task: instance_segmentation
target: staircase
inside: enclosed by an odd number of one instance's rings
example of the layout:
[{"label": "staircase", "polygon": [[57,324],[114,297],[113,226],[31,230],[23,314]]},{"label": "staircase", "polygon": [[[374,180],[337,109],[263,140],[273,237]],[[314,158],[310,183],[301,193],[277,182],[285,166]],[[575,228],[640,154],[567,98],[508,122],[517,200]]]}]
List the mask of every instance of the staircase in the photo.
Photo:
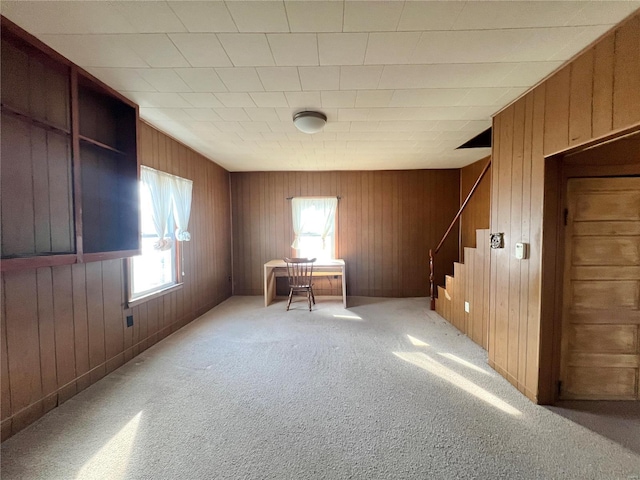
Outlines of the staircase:
[{"label": "staircase", "polygon": [[489,229],[476,230],[476,248],[464,247],[464,263],[454,262],[454,276],[446,275],[445,287],[438,286],[438,294],[435,304],[436,312],[486,350],[488,346],[489,302],[490,258]]}]

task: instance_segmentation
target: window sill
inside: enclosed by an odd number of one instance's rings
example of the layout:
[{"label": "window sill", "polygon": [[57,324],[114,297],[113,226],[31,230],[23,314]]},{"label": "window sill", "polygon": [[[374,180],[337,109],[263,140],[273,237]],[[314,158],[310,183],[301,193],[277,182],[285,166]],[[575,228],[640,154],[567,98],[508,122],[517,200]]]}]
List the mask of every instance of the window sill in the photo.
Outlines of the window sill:
[{"label": "window sill", "polygon": [[150,293],[127,302],[127,308],[131,308],[147,302],[154,299],[165,295],[183,288],[183,283],[179,283],[169,286],[157,291]]}]

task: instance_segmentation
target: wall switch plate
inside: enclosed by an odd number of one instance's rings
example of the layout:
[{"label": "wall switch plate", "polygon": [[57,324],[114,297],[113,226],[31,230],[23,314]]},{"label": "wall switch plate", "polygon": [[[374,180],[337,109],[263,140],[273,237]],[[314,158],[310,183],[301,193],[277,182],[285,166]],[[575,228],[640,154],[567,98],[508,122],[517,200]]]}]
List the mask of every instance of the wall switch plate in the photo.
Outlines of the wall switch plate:
[{"label": "wall switch plate", "polygon": [[126,317],[127,327],[132,327],[133,325],[133,315],[129,315]]},{"label": "wall switch plate", "polygon": [[525,259],[527,258],[528,250],[528,244],[524,243],[516,243],[515,246],[515,255],[516,259]]},{"label": "wall switch plate", "polygon": [[470,311],[470,306],[469,302],[465,301],[464,308],[466,313],[469,313]]}]

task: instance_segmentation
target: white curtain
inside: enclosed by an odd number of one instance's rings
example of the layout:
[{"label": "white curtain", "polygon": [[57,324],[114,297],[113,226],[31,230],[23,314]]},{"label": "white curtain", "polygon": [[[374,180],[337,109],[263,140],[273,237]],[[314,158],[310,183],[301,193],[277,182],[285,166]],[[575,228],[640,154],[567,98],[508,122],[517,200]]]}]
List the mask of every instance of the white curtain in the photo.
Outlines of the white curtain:
[{"label": "white curtain", "polygon": [[166,229],[172,203],[171,182],[171,177],[156,170],[141,165],[141,180],[148,188],[150,192],[152,205],[152,218],[155,230],[159,240],[154,244],[154,248],[158,250],[168,250],[171,246],[171,238],[166,237]]},{"label": "white curtain", "polygon": [[177,227],[175,236],[178,241],[190,241],[190,234],[187,230],[190,214],[192,195],[192,191],[193,181],[179,177],[172,176],[172,193],[175,219]]},{"label": "white curtain", "polygon": [[292,199],[292,220],[295,237],[291,248],[299,249],[299,237],[306,234],[313,235],[321,235],[324,250],[325,246],[325,240],[328,235],[332,234],[335,221],[335,217],[338,201],[336,197],[318,198],[311,198],[297,197]]}]

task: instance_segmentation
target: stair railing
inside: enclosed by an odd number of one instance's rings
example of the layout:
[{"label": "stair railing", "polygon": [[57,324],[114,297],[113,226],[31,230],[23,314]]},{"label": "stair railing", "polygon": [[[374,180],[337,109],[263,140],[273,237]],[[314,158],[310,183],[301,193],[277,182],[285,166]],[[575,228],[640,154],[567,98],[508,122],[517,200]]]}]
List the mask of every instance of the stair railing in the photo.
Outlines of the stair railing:
[{"label": "stair railing", "polygon": [[454,226],[460,217],[489,168],[491,164],[491,157],[489,157],[488,161],[481,172],[478,178],[472,187],[469,193],[440,241],[434,250],[429,249],[429,263],[430,273],[429,277],[430,285],[430,296],[431,300],[430,305],[431,310],[435,310],[434,273],[434,255],[438,253]]}]

